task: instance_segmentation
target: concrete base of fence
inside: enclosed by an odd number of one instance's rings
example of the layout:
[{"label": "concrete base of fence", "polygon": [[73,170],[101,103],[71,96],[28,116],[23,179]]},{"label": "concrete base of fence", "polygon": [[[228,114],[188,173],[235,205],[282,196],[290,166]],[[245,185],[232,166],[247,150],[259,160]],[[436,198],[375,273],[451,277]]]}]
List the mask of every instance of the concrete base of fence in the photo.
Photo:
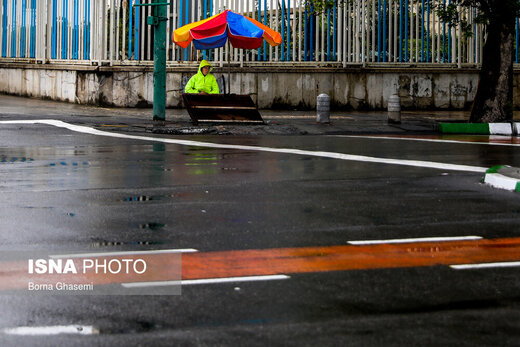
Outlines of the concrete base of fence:
[{"label": "concrete base of fence", "polygon": [[[390,95],[397,93],[403,109],[466,109],[473,101],[478,79],[478,70],[474,68],[454,69],[450,67],[360,67],[332,67],[287,63],[240,68],[233,65],[231,72],[231,93],[249,94],[260,108],[315,109],[317,96],[322,93],[330,95],[332,109],[386,109]],[[98,66],[9,63],[2,62],[0,66],[0,93],[65,101],[83,104],[103,105],[123,107],[150,107],[153,102],[153,68],[151,64],[143,66]],[[182,108],[181,83],[183,76],[191,77],[197,70],[197,63],[167,68],[167,107]],[[227,69],[217,66],[214,71],[215,76],[227,75]],[[515,95],[519,92],[515,86]]]}]

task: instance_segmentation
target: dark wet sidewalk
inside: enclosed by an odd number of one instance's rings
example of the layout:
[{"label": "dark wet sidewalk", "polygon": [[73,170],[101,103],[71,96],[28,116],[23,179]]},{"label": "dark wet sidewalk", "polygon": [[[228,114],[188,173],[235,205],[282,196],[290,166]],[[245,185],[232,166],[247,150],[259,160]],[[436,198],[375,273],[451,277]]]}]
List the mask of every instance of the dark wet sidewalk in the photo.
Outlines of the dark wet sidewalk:
[{"label": "dark wet sidewalk", "polygon": [[125,132],[156,133],[178,135],[211,134],[234,135],[323,135],[346,134],[415,134],[436,133],[436,122],[453,121],[465,122],[469,117],[469,112],[463,111],[403,111],[401,124],[389,124],[387,120],[387,113],[383,111],[346,111],[338,110],[331,112],[331,124],[320,124],[316,122],[316,111],[276,110],[259,110],[266,123],[265,125],[224,124],[218,125],[209,124],[193,125],[186,109],[166,109],[166,123],[152,122],[152,109],[120,108],[112,108],[81,105],[52,101],[0,95],[0,116],[3,120],[14,119],[57,119],[76,124],[80,124],[108,130]]}]

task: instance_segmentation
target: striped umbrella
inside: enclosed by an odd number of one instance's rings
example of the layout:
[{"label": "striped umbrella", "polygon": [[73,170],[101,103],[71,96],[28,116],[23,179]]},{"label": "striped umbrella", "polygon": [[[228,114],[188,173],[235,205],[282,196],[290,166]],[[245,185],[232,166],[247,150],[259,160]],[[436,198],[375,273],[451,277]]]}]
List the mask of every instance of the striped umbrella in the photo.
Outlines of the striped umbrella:
[{"label": "striped umbrella", "polygon": [[183,48],[186,48],[192,41],[196,49],[201,50],[219,48],[225,45],[228,40],[234,48],[247,49],[254,49],[258,48],[262,45],[264,40],[272,46],[279,46],[282,42],[281,35],[277,32],[257,21],[251,18],[226,10],[226,11],[203,20],[189,24],[175,30],[173,34],[173,42]]}]

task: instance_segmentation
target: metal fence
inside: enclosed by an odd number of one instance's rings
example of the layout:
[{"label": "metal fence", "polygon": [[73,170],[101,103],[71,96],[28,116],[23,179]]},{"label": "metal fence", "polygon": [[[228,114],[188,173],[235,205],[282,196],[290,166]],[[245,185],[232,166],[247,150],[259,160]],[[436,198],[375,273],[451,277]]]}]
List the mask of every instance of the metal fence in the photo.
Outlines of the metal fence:
[{"label": "metal fence", "polygon": [[[256,62],[315,62],[341,65],[375,63],[392,63],[477,64],[481,62],[485,30],[483,25],[475,23],[476,9],[459,8],[459,13],[471,25],[472,35],[464,35],[461,27],[442,22],[434,9],[435,4],[450,4],[452,0],[356,0],[344,6],[338,4],[323,13],[313,14],[313,8],[306,6],[305,0],[171,0],[168,6],[169,19],[167,23],[167,59],[170,64],[193,61],[203,58],[222,63],[226,60],[225,47],[201,52],[195,50],[191,45],[184,50],[171,43],[171,33],[178,27],[207,17],[227,9],[250,16],[280,32],[283,38],[283,45],[274,48],[265,44],[257,50],[231,49],[231,60],[244,66]],[[153,60],[153,28],[146,23],[146,17],[153,13],[151,7],[135,7],[153,0],[0,0],[0,60],[24,60],[46,62],[125,65],[146,63]]]}]

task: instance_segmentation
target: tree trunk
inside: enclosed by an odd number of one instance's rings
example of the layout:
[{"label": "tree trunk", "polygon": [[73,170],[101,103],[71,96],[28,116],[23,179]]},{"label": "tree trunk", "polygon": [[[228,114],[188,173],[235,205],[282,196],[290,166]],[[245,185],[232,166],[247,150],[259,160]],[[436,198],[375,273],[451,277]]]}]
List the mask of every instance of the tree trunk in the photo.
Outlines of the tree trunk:
[{"label": "tree trunk", "polygon": [[470,122],[504,122],[511,121],[513,117],[513,67],[515,48],[515,10],[513,1],[509,0],[493,0],[492,11],[488,28],[488,34],[483,54],[482,68],[479,76],[479,82],[471,113]]}]

